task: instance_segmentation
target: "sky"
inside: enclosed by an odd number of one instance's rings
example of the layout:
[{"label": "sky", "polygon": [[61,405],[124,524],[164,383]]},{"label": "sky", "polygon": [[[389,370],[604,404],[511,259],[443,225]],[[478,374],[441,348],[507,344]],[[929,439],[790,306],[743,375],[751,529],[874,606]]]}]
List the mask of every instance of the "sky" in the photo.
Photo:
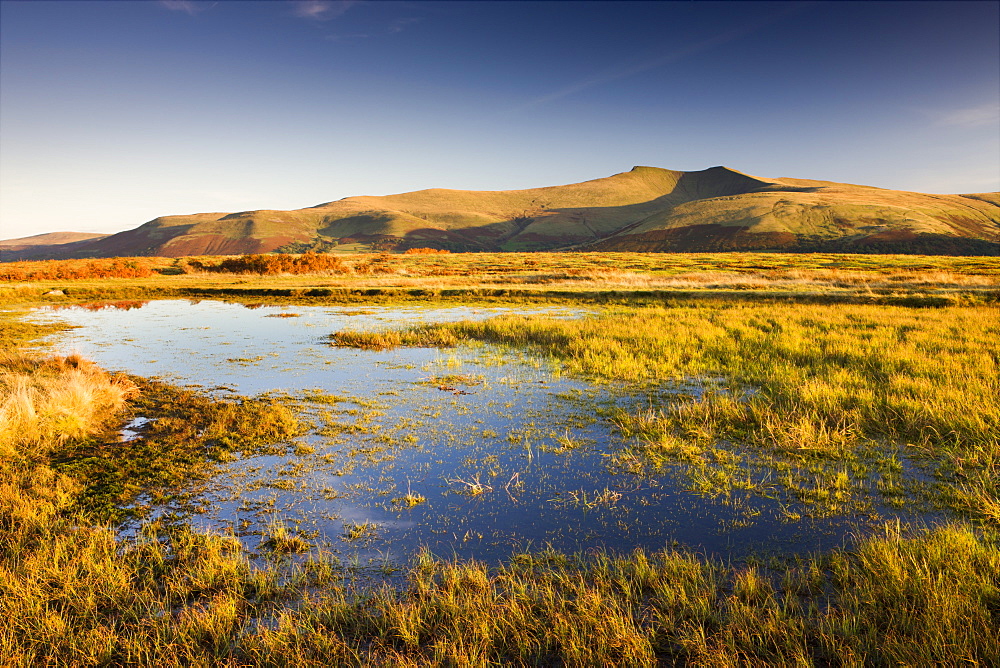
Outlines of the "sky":
[{"label": "sky", "polygon": [[435,187],[480,190],[531,188],[597,179],[643,165],[690,171],[722,165],[757,176],[809,178],[934,193],[1000,191],[1000,2],[502,2],[163,1],[65,2],[2,0],[0,4],[0,240],[57,231],[110,233],[130,229],[161,215],[306,207],[354,195],[382,195]]}]

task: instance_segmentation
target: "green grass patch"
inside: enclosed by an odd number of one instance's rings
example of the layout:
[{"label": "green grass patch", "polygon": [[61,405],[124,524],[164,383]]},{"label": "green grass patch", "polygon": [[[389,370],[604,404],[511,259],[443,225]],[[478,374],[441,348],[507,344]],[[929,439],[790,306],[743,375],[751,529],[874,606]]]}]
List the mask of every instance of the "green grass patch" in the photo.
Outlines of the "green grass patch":
[{"label": "green grass patch", "polygon": [[118,521],[129,515],[141,517],[147,509],[143,504],[131,505],[141,493],[148,495],[147,505],[175,497],[191,481],[204,478],[216,470],[215,464],[267,451],[277,444],[286,443],[299,432],[299,424],[293,413],[284,404],[254,399],[216,400],[195,392],[157,381],[133,377],[140,394],[131,402],[129,414],[150,420],[142,429],[140,438],[124,442],[112,434],[71,444],[52,455],[53,469],[87,482],[79,501],[89,515],[108,521]]}]

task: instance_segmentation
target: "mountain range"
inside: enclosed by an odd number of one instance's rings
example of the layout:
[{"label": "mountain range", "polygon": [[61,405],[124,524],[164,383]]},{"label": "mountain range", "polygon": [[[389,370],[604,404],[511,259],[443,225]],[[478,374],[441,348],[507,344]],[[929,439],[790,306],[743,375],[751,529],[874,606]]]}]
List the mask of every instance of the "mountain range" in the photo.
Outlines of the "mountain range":
[{"label": "mountain range", "polygon": [[277,252],[391,250],[426,247],[459,251],[542,251],[565,250],[636,251],[812,251],[1000,255],[1000,193],[937,195],[805,179],[755,177],[722,166],[688,172],[641,166],[614,176],[568,185],[509,191],[424,190],[388,196],[355,196],[292,211],[268,210],[163,216],[127,231],[105,236],[59,233],[0,242],[3,260],[157,255],[169,257]]}]

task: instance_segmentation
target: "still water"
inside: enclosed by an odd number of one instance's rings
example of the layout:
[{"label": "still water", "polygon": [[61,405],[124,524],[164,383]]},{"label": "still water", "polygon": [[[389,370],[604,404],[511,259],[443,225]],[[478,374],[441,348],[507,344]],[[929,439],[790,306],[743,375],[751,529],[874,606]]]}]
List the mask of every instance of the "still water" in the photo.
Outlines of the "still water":
[{"label": "still water", "polygon": [[[611,409],[702,391],[697,382],[636,393],[627,388],[564,377],[551,361],[486,345],[446,350],[419,348],[371,351],[332,347],[326,338],[334,331],[402,327],[416,323],[485,318],[517,310],[563,317],[587,317],[588,312],[569,308],[260,306],[210,301],[160,301],[39,309],[31,316],[37,321],[62,321],[78,326],[53,337],[58,352],[77,352],[109,369],[165,379],[219,396],[268,394],[292,399],[312,428],[281,453],[222,464],[216,476],[194,489],[193,500],[180,507],[154,508],[153,516],[175,516],[199,528],[236,533],[251,550],[262,549],[267,533],[279,524],[359,564],[400,563],[422,547],[441,557],[472,557],[496,563],[516,552],[550,547],[571,553],[601,547],[625,553],[639,546],[653,551],[678,542],[711,555],[734,558],[762,552],[801,552],[841,545],[859,525],[855,517],[788,520],[776,500],[760,497],[713,499],[688,491],[679,476],[638,474],[615,465],[615,454],[626,445],[607,417]],[[122,431],[123,446],[141,434],[141,420]]]}]

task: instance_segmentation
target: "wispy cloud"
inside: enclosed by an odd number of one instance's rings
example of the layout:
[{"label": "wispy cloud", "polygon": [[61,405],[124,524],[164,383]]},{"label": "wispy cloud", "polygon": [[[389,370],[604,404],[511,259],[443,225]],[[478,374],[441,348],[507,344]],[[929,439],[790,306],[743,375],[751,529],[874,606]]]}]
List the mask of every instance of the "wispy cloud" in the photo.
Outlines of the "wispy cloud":
[{"label": "wispy cloud", "polygon": [[987,103],[982,105],[941,111],[931,112],[936,119],[936,125],[943,126],[973,128],[1000,124],[1000,103]]},{"label": "wispy cloud", "polygon": [[397,18],[387,25],[387,26],[368,33],[332,33],[325,36],[325,39],[336,42],[355,42],[370,38],[376,38],[380,36],[398,34],[408,29],[408,27],[420,22],[420,18],[411,17]]},{"label": "wispy cloud", "polygon": [[408,17],[406,18],[400,18],[393,21],[388,27],[387,32],[391,34],[396,34],[404,31],[407,27],[420,21],[419,18]]},{"label": "wispy cloud", "polygon": [[356,42],[370,38],[372,35],[365,33],[345,33],[343,34],[327,34],[323,39],[333,42],[344,42],[348,43],[352,42]]},{"label": "wispy cloud", "polygon": [[626,78],[671,64],[712,49],[757,31],[784,18],[790,14],[801,11],[813,3],[790,3],[783,11],[754,22],[729,30],[695,43],[687,45],[656,57],[635,64],[602,70],[587,78],[528,101],[509,110],[511,112],[521,111],[558,100],[588,89]]},{"label": "wispy cloud", "polygon": [[159,4],[166,9],[173,11],[179,11],[187,14],[193,16],[217,6],[218,2],[199,2],[195,0],[160,0]]},{"label": "wispy cloud", "polygon": [[328,21],[339,17],[351,8],[356,3],[355,0],[296,0],[294,13],[297,17],[320,21]]}]

